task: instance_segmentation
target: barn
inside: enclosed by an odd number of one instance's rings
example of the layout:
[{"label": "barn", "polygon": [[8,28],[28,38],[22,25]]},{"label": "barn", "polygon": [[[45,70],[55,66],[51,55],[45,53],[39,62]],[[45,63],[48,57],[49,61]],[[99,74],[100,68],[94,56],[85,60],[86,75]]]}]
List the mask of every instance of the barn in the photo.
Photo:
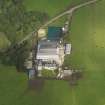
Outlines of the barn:
[{"label": "barn", "polygon": [[58,27],[51,26],[47,28],[49,29],[48,30],[47,39],[50,40],[60,40],[63,34],[62,29],[62,27]]}]

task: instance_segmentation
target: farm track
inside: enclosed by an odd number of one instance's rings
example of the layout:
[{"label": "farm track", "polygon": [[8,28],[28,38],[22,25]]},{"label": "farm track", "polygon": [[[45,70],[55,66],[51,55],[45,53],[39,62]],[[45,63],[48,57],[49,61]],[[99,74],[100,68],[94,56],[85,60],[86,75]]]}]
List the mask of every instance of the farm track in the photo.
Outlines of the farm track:
[{"label": "farm track", "polygon": [[64,16],[64,15],[71,14],[76,10],[87,5],[94,3],[100,0],[91,0],[93,1],[89,1],[79,5],[75,6],[64,12],[55,17],[49,21],[45,23],[42,27],[42,28],[47,26],[58,19]]},{"label": "farm track", "polygon": [[[80,8],[84,7],[91,4],[95,3],[102,0],[90,0],[92,1],[88,1],[84,3],[82,3],[71,8],[56,16],[50,20],[48,21],[38,29],[46,27],[53,22],[66,15],[69,14],[73,15],[73,11],[74,12]],[[30,38],[30,37],[38,35],[37,34],[37,30],[32,32],[19,42],[17,44],[19,45]]]}]

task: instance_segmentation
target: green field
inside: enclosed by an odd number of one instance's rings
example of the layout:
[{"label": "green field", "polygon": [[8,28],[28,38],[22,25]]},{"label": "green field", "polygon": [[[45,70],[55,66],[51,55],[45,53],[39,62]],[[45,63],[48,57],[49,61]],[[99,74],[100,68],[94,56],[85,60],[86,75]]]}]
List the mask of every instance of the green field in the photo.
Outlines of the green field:
[{"label": "green field", "polygon": [[73,5],[79,4],[80,3],[85,1],[87,0],[82,1],[84,0],[37,0],[39,1],[35,0],[25,0],[25,4],[24,2],[25,6],[26,4],[27,10],[31,11],[32,10],[40,11],[48,13],[49,15],[53,17],[55,15],[67,9],[67,8],[72,6]]},{"label": "green field", "polygon": [[[67,40],[72,43],[72,53],[70,56],[66,57],[65,62],[70,65],[74,68],[81,69],[84,71],[84,75],[82,79],[83,80],[80,80],[78,85],[75,87],[70,86],[68,82],[62,81],[54,81],[50,80],[45,82],[45,84],[43,88],[40,92],[36,91],[32,91],[30,92],[27,87],[27,77],[25,74],[19,73],[16,72],[14,67],[6,67],[2,65],[0,67],[0,105],[105,105],[105,40],[104,42],[105,36],[105,5],[105,0],[103,0],[99,2],[99,3],[85,7],[80,9],[74,13],[72,23],[70,35],[68,36]],[[28,8],[32,7],[32,9],[37,9],[43,11],[45,8],[47,12],[48,11],[51,16],[63,10],[68,4],[69,0],[64,0],[60,1],[62,6],[58,7],[59,4],[55,4],[60,0],[39,0],[35,3],[37,3],[35,7],[34,8],[34,1],[36,0],[25,0],[30,4]],[[50,4],[50,3],[56,7],[54,8],[48,5]],[[49,10],[53,12],[50,14]],[[76,2],[78,0],[72,0]],[[57,9],[57,11],[54,10]],[[42,7],[44,8],[39,8]]]}]

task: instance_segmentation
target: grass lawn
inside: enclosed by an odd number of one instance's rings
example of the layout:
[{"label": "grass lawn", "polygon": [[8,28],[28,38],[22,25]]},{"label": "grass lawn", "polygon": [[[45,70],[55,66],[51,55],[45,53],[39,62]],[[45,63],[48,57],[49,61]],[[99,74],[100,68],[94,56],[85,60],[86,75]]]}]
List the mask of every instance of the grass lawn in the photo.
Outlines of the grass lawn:
[{"label": "grass lawn", "polygon": [[[45,84],[43,88],[40,92],[34,91],[30,92],[27,88],[27,76],[24,74],[18,73],[16,72],[14,67],[6,67],[1,65],[0,68],[0,105],[43,105],[94,105],[105,105],[105,40],[104,42],[105,36],[105,23],[104,25],[105,19],[105,0],[102,0],[100,3],[82,8],[74,13],[71,29],[71,32],[67,40],[72,43],[72,54],[66,58],[66,63],[73,66],[75,68],[83,69],[84,71],[84,75],[83,80],[79,81],[79,85],[75,87],[71,87],[67,82],[63,81],[54,81],[50,80],[45,82]],[[41,5],[45,6],[44,1],[46,2],[49,1],[54,3],[55,2],[60,1],[58,0],[54,0],[54,2],[49,0],[43,0],[41,3],[41,0],[38,0],[37,3],[40,1],[40,5]],[[56,14],[56,10],[51,7],[53,12],[52,13],[52,14]],[[28,2],[26,3],[31,3],[31,0],[25,0]],[[38,4],[36,7],[35,8],[38,8]],[[59,2],[63,3],[61,2],[65,0],[63,0]],[[54,6],[57,7],[57,4]],[[32,8],[34,8],[34,7],[33,5]],[[76,1],[78,0],[73,0]],[[42,9],[43,10],[44,6]]]},{"label": "grass lawn", "polygon": [[56,77],[58,75],[56,73],[50,70],[48,70],[44,69],[43,71],[42,69],[42,76],[45,77]]},{"label": "grass lawn", "polygon": [[51,16],[53,17],[54,15],[58,14],[58,13],[63,11],[69,7],[70,7],[71,3],[73,5],[77,4],[81,2],[83,2],[83,0],[25,0],[25,3],[24,3],[27,9],[27,10],[31,11],[29,10],[35,10],[39,11],[46,12]]}]

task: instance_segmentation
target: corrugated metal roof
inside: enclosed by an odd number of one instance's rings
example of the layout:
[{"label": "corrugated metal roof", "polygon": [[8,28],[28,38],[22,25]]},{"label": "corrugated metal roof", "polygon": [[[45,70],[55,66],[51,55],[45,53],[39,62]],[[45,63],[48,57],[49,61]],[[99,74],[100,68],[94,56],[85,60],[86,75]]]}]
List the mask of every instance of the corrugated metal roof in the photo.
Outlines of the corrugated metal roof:
[{"label": "corrugated metal roof", "polygon": [[62,28],[60,27],[49,27],[48,30],[48,34],[47,39],[50,40],[59,40],[61,38],[62,34]]},{"label": "corrugated metal roof", "polygon": [[39,44],[40,46],[51,47],[56,47],[58,42],[59,41],[55,41],[53,40],[54,41],[46,40],[42,40],[38,42],[40,43]]},{"label": "corrugated metal roof", "polygon": [[55,41],[51,41],[43,40],[45,41],[41,41],[39,42],[38,53],[43,54],[56,54],[57,53],[57,49],[58,43]]}]

